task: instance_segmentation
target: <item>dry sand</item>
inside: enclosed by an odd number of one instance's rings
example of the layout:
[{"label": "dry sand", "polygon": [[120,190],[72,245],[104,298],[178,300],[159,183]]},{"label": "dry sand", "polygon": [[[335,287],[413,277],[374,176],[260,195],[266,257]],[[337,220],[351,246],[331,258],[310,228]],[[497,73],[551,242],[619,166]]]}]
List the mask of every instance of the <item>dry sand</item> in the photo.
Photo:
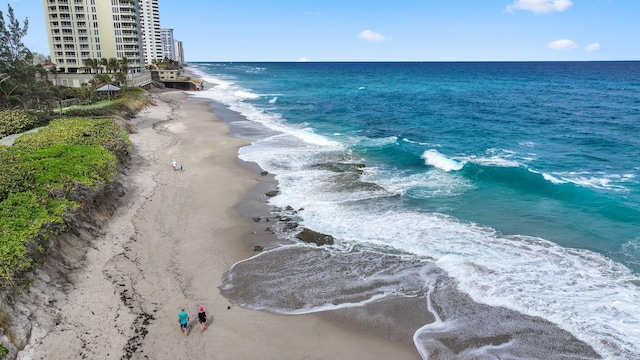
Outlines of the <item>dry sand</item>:
[{"label": "dry sand", "polygon": [[[191,100],[181,91],[167,91],[154,94],[158,104],[144,111],[134,120],[139,132],[130,136],[134,144],[134,157],[126,178],[128,190],[125,203],[108,223],[105,236],[97,238],[88,252],[83,267],[68,275],[73,285],[65,300],[56,304],[60,320],[51,331],[34,335],[30,346],[18,355],[20,359],[394,359],[420,359],[417,352],[411,345],[395,343],[379,337],[353,331],[314,315],[283,316],[242,309],[234,306],[221,296],[217,288],[223,273],[231,264],[255,254],[242,238],[254,231],[254,225],[239,214],[235,207],[262,180],[259,174],[238,165],[237,150],[247,142],[228,135],[229,127],[214,115],[208,102]],[[180,333],[177,314],[183,305],[189,313],[191,329],[187,339]],[[203,305],[209,317],[207,329],[201,333],[197,321],[197,308]],[[171,165],[173,159],[184,167],[184,171],[173,171]]]}]

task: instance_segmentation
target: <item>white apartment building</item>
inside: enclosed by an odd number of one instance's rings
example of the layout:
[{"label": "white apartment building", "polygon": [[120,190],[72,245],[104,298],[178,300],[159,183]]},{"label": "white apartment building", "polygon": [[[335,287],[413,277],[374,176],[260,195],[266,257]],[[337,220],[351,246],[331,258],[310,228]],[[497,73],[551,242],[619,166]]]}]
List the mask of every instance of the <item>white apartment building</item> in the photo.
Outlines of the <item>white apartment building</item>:
[{"label": "white apartment building", "polygon": [[174,46],[176,57],[176,59],[175,59],[178,63],[183,64],[185,63],[183,46],[182,41],[176,40],[174,40]]},{"label": "white apartment building", "polygon": [[85,66],[84,59],[104,59],[115,58],[119,60],[125,57],[128,59],[129,72],[135,73],[143,69],[144,59],[138,0],[43,0],[45,19],[49,41],[51,61],[56,64],[59,74],[91,73],[92,69]]},{"label": "white apartment building", "polygon": [[159,7],[158,0],[139,0],[139,4],[141,13],[140,20],[142,32],[143,51],[146,65],[152,64],[154,60],[163,60],[162,41],[160,23]]},{"label": "white apartment building", "polygon": [[176,59],[175,47],[173,33],[173,29],[163,28],[165,29],[161,29],[162,48],[163,54],[163,58],[167,58],[175,61]]}]

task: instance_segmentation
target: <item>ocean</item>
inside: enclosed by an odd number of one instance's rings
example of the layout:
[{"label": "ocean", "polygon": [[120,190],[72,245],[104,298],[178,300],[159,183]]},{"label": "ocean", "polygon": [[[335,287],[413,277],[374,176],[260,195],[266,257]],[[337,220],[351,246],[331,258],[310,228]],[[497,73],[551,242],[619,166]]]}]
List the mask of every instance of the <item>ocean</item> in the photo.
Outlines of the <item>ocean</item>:
[{"label": "ocean", "polygon": [[[228,269],[220,289],[232,301],[247,308],[285,314],[294,314],[360,308],[398,299],[419,299],[425,310],[424,323],[388,320],[381,334],[411,332],[413,344],[423,358],[583,358],[640,359],[640,62],[329,63],[198,63],[189,63],[189,70],[205,81],[205,90],[190,93],[192,97],[208,99],[242,116],[230,122],[235,134],[252,142],[239,150],[239,157],[275,175],[280,191],[268,204],[281,209],[298,209],[288,214],[302,226],[334,237],[336,244],[322,249],[290,239]],[[380,321],[368,315],[371,326],[381,328]]]}]

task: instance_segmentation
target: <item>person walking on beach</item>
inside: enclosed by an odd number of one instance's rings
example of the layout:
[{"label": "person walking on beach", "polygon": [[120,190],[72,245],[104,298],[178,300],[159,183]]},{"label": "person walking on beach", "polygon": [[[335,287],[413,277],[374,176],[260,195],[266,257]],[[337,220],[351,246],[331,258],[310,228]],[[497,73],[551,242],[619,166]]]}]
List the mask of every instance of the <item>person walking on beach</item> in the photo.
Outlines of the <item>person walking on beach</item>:
[{"label": "person walking on beach", "polygon": [[172,165],[173,170],[176,171],[177,169],[177,161],[175,160],[173,160]]},{"label": "person walking on beach", "polygon": [[204,331],[206,327],[206,323],[207,319],[205,311],[203,307],[201,306],[200,306],[198,314],[198,320],[200,324],[200,331],[202,332]]},{"label": "person walking on beach", "polygon": [[181,327],[181,331],[184,333],[185,339],[188,335],[188,329],[189,317],[187,312],[186,312],[184,307],[182,307],[181,310],[178,315],[180,327]]}]

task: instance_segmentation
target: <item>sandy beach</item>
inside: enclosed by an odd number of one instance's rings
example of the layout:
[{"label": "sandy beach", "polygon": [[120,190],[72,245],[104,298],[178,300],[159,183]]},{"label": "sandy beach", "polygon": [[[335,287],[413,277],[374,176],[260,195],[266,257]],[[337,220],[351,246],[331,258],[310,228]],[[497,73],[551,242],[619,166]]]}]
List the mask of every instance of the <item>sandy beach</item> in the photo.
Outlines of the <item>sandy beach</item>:
[{"label": "sandy beach", "polygon": [[[131,137],[134,153],[125,178],[126,193],[124,203],[107,223],[103,234],[92,243],[80,268],[66,275],[72,284],[63,298],[55,304],[56,323],[33,332],[30,344],[18,355],[20,359],[336,359],[420,359],[419,354],[411,344],[393,342],[384,338],[350,330],[322,317],[311,315],[284,316],[242,309],[228,302],[218,291],[223,272],[231,265],[256,254],[251,244],[243,240],[256,231],[256,225],[245,217],[253,210],[258,216],[265,211],[264,198],[258,189],[273,187],[269,180],[251,166],[240,166],[236,151],[247,142],[228,135],[229,127],[215,114],[208,101],[188,100],[184,92],[167,90],[152,94],[156,104],[132,120],[138,130]],[[177,315],[183,306],[190,315],[189,334],[186,338],[180,332]],[[208,315],[207,329],[201,333],[196,314],[202,305]],[[248,197],[255,197],[255,210],[245,204],[242,216],[236,206]],[[183,171],[173,171],[171,164],[174,159]]]}]

